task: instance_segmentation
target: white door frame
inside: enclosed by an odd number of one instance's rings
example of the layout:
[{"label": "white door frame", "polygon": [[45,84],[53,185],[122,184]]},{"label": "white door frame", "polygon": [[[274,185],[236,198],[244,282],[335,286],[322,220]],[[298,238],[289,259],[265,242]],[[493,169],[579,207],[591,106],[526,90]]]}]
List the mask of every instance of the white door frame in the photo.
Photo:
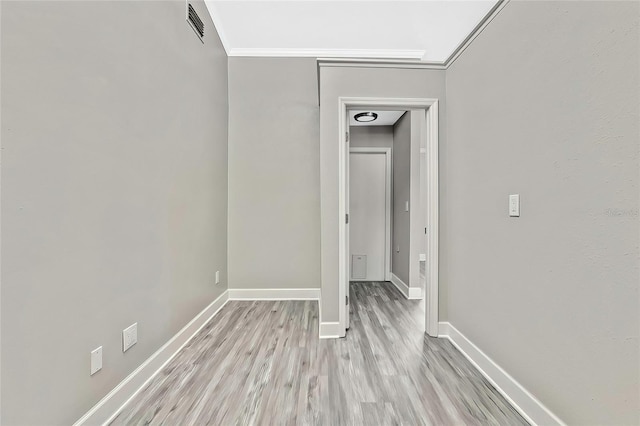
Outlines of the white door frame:
[{"label": "white door frame", "polygon": [[371,154],[384,154],[386,166],[385,175],[385,264],[384,271],[385,281],[391,281],[391,258],[392,254],[391,249],[391,205],[392,183],[392,149],[383,147],[350,147],[350,153]]},{"label": "white door frame", "polygon": [[438,263],[439,243],[438,239],[439,219],[438,148],[438,99],[426,98],[392,98],[370,97],[339,97],[338,120],[338,178],[339,192],[338,209],[339,239],[338,244],[339,300],[339,330],[341,336],[345,336],[348,313],[348,306],[343,305],[347,295],[349,281],[347,228],[345,219],[347,212],[347,151],[345,147],[349,125],[347,110],[355,108],[370,108],[394,110],[407,110],[424,109],[427,129],[421,136],[425,138],[426,156],[426,169],[423,186],[426,190],[426,222],[427,232],[426,237],[425,292],[426,301],[425,318],[425,327],[428,335],[438,337]]}]

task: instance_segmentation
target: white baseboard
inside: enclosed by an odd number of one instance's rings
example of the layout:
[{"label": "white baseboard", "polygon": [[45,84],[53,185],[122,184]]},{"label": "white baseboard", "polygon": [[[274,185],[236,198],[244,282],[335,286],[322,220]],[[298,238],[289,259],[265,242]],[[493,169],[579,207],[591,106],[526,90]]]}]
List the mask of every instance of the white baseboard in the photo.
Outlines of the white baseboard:
[{"label": "white baseboard", "polygon": [[422,299],[422,290],[421,288],[413,287],[409,287],[409,294],[408,299]]},{"label": "white baseboard", "polygon": [[422,290],[417,287],[410,287],[394,274],[392,272],[391,277],[391,281],[403,294],[407,299],[422,299]]},{"label": "white baseboard", "polygon": [[447,338],[480,372],[511,404],[531,425],[566,425],[562,421],[536,398],[472,342],[451,324],[447,322],[439,322],[439,337]]},{"label": "white baseboard", "polygon": [[399,277],[392,273],[391,276],[391,281],[408,299],[409,295],[409,286],[402,281]]},{"label": "white baseboard", "polygon": [[226,304],[229,299],[228,291],[225,291],[209,305],[150,357],[145,361],[84,415],[74,423],[74,426],[85,425],[108,424],[117,416],[127,403],[133,399],[149,382],[152,378],[166,366],[169,362],[188,342],[192,337],[196,335],[221,308]]},{"label": "white baseboard", "polygon": [[323,317],[322,312],[322,304],[320,300],[319,303],[319,333],[319,339],[336,339],[341,337],[345,335],[345,328],[340,329],[340,322],[322,322]]},{"label": "white baseboard", "polygon": [[229,300],[320,300],[320,288],[290,288],[288,289],[229,289]]},{"label": "white baseboard", "polygon": [[340,326],[339,322],[320,322],[319,335],[320,339],[328,339],[339,338],[341,333],[340,332]]}]

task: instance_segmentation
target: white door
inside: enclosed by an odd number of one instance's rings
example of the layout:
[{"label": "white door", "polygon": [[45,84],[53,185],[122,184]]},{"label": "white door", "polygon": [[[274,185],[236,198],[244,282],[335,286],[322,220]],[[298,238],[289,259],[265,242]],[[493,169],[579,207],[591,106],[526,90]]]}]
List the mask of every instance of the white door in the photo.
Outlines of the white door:
[{"label": "white door", "polygon": [[349,253],[350,281],[385,281],[387,265],[387,206],[387,186],[388,162],[385,152],[354,152],[355,148],[350,154],[349,167]]}]

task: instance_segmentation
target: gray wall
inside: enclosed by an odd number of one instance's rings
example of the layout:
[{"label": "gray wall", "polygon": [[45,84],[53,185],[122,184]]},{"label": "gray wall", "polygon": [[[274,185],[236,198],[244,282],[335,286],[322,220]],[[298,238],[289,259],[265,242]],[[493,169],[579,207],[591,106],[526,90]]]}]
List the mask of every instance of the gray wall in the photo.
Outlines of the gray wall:
[{"label": "gray wall", "polygon": [[[338,322],[338,306],[342,306],[339,300],[338,275],[338,141],[336,136],[338,131],[338,98],[342,96],[389,97],[424,97],[440,99],[440,143],[446,147],[445,125],[446,121],[445,82],[445,72],[440,70],[343,67],[326,66],[320,68],[320,181],[321,203],[321,275],[322,279],[321,322]],[[441,284],[440,313],[441,320],[446,317],[446,289]],[[448,156],[446,149],[441,149],[440,154],[442,160]],[[447,225],[446,217],[441,217],[441,227]]]},{"label": "gray wall", "polygon": [[[410,212],[405,211],[405,203],[410,200],[411,172],[410,168],[411,156],[411,112],[406,112],[396,123],[393,128],[393,202],[392,251],[392,272],[406,284],[409,285],[409,275],[410,259],[409,255],[410,229]],[[399,246],[400,252],[396,251]]]},{"label": "gray wall", "polygon": [[[448,285],[449,321],[568,424],[636,424],[640,421],[639,404],[639,166],[639,4],[635,2],[511,2],[447,71],[447,155],[443,163],[446,192],[443,206],[449,221],[440,238],[446,242],[441,279]],[[510,193],[521,195],[521,218],[508,218],[506,205]]]},{"label": "gray wall", "polygon": [[[227,158],[227,59],[202,2],[197,6],[208,30],[203,45],[185,20],[185,1],[2,2],[1,43],[2,98],[2,190],[2,312],[2,424],[71,424],[161,346],[226,288]],[[121,329],[138,321],[138,343],[124,355],[121,350]],[[104,348],[104,369],[89,377],[89,352],[101,344]],[[221,270],[222,286],[214,286],[214,271]]]},{"label": "gray wall", "polygon": [[393,148],[393,126],[350,126],[349,133],[350,131],[349,142],[351,147],[365,147],[388,148]]},{"label": "gray wall", "polygon": [[229,73],[229,284],[231,288],[320,288],[319,240],[320,224],[318,102],[317,70],[315,58],[229,58]]}]

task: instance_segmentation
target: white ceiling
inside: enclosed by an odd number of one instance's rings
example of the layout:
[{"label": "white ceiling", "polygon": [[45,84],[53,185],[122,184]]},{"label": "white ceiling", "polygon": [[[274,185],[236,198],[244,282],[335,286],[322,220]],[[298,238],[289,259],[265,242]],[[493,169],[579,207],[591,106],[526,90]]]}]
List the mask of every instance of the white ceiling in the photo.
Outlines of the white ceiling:
[{"label": "white ceiling", "polygon": [[300,0],[279,1],[263,0],[256,1],[236,0],[205,0],[229,56],[283,56],[415,59],[430,62],[444,62],[493,8],[498,0],[343,0],[339,1],[325,0],[314,1]]},{"label": "white ceiling", "polygon": [[[353,110],[349,111],[350,122],[350,126],[385,126],[394,125],[397,121],[404,113],[406,111],[385,111],[373,110],[370,109],[366,110]],[[371,111],[378,114],[377,120],[370,122],[359,122],[354,119],[355,115],[361,112]]]}]

